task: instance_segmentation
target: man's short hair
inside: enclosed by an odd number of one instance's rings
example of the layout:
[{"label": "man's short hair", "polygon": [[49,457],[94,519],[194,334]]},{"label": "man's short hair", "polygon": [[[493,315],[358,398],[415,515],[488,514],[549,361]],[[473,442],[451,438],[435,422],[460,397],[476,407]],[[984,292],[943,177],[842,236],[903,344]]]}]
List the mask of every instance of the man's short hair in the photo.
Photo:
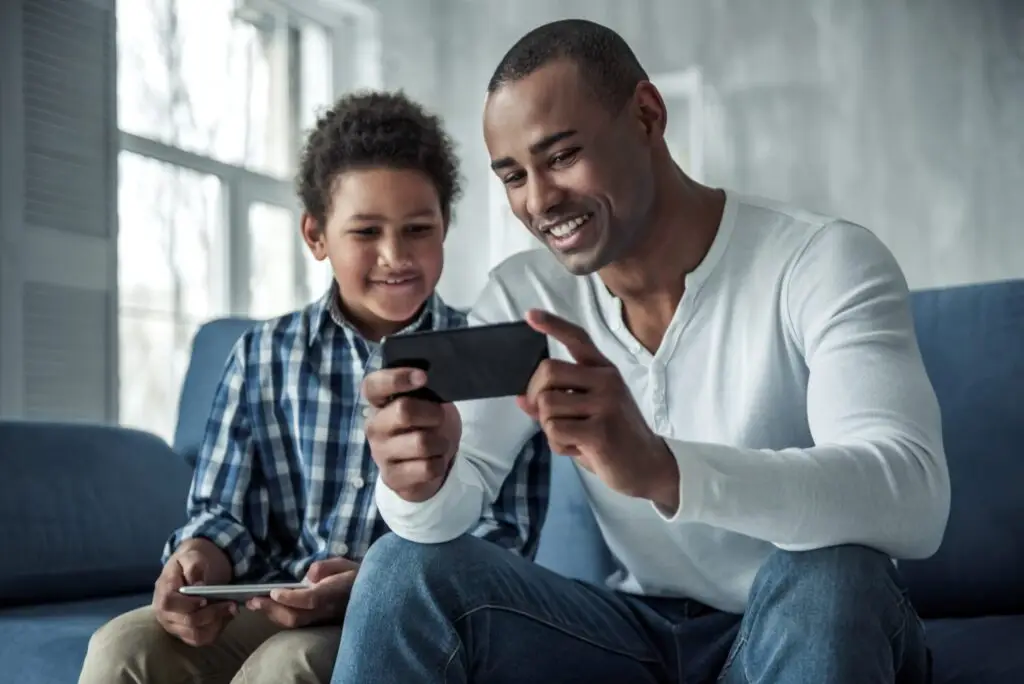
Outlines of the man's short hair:
[{"label": "man's short hair", "polygon": [[514,44],[501,60],[488,84],[488,93],[493,93],[504,85],[518,81],[556,60],[570,60],[576,64],[584,83],[600,101],[612,111],[617,112],[631,97],[638,83],[649,78],[630,47],[621,36],[611,29],[591,21],[580,19],[566,19],[552,22],[533,29]]}]

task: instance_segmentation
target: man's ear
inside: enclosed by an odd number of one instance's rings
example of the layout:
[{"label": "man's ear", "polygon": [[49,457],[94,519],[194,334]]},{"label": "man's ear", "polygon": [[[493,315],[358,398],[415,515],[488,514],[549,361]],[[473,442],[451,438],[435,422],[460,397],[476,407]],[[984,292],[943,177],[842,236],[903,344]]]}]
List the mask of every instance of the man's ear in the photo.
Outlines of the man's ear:
[{"label": "man's ear", "polygon": [[661,139],[664,135],[667,123],[667,109],[661,94],[653,84],[648,81],[641,81],[636,87],[633,98],[637,121],[642,128],[644,136],[648,139]]},{"label": "man's ear", "polygon": [[324,230],[320,222],[315,219],[309,212],[303,212],[301,218],[300,230],[303,238],[313,257],[318,261],[322,261],[327,257],[327,253]]}]

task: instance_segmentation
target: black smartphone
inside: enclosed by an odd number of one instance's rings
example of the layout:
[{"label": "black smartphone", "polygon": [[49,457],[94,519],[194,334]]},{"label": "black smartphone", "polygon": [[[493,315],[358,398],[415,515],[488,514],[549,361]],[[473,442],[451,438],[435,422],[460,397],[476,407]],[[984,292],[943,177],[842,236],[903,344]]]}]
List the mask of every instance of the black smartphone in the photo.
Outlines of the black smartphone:
[{"label": "black smartphone", "polygon": [[416,332],[384,338],[382,345],[382,367],[387,368],[417,368],[427,372],[427,385],[408,395],[441,403],[518,395],[524,394],[535,369],[549,355],[547,337],[531,328],[525,321],[512,322],[437,331]]}]

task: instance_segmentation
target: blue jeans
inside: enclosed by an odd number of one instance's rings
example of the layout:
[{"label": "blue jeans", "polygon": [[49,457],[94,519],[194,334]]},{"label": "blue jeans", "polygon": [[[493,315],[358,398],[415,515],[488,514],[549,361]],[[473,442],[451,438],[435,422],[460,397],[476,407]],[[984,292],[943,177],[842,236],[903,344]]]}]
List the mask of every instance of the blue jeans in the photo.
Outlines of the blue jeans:
[{"label": "blue jeans", "polygon": [[485,541],[468,536],[440,545],[417,545],[389,533],[369,550],[352,591],[332,684],[436,683],[661,684],[745,683],[806,684],[925,684],[931,677],[923,627],[909,603],[895,568],[885,555],[864,547],[846,546],[799,553],[776,551],[757,574],[745,615],[723,613],[690,600],[642,598],[565,578]]}]

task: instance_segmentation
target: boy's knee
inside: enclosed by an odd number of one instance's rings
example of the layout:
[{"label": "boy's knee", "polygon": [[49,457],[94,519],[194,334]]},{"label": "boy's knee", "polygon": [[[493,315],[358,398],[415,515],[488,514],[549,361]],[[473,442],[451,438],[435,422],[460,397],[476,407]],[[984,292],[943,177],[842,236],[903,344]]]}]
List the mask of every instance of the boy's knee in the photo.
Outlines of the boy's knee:
[{"label": "boy's knee", "polygon": [[174,644],[171,638],[158,623],[151,607],[143,607],[118,616],[99,628],[90,638],[79,682],[83,684],[112,684],[142,681],[147,662],[152,660],[167,661],[173,655]]},{"label": "boy's knee", "polygon": [[341,627],[317,627],[284,630],[267,639],[243,664],[231,684],[278,684],[282,682],[293,682],[297,684],[318,684],[330,680],[340,643]]}]

